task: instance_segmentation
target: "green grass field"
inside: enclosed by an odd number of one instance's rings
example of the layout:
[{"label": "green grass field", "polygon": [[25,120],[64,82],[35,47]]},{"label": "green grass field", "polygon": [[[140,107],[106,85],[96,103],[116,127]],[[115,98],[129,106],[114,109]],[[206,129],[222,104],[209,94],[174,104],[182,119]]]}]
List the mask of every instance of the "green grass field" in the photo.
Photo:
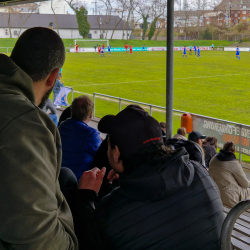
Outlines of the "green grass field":
[{"label": "green grass field", "polygon": [[[237,60],[234,52],[206,51],[201,51],[202,57],[197,59],[194,55],[182,59],[182,52],[175,52],[174,57],[174,108],[177,109],[233,121],[250,124],[250,117],[248,117],[248,111],[250,91],[248,87],[248,80],[250,73],[248,70],[250,66],[250,56],[248,52],[241,52],[241,61]],[[66,60],[63,70],[63,79],[66,85],[74,87],[75,91],[92,94],[96,92],[153,104],[161,106],[165,106],[166,64],[166,52],[137,52],[132,55],[117,52],[102,58],[94,53],[67,53]]]},{"label": "green grass field", "polygon": [[[250,64],[250,56],[248,52],[241,52],[241,61],[235,57],[235,52],[211,51],[201,51],[201,58],[197,58],[193,55],[187,58],[182,58],[182,52],[174,52],[174,109],[195,113],[250,125],[250,118],[248,114],[250,92],[248,81],[250,74],[249,70]],[[95,92],[161,106],[165,106],[166,100],[166,52],[136,52],[132,55],[117,52],[102,58],[96,53],[67,53],[66,60],[63,70],[63,80],[66,86],[72,86],[75,92],[74,97],[86,93],[91,95]],[[119,105],[117,101],[108,100],[101,98],[96,98],[96,116],[101,117],[107,114],[116,114],[119,110]],[[158,110],[153,110],[153,116],[159,121],[165,121],[165,113]],[[174,114],[174,132],[180,125],[180,115]],[[244,156],[242,160],[249,161],[249,157]],[[129,103],[122,103],[123,109]]]}]

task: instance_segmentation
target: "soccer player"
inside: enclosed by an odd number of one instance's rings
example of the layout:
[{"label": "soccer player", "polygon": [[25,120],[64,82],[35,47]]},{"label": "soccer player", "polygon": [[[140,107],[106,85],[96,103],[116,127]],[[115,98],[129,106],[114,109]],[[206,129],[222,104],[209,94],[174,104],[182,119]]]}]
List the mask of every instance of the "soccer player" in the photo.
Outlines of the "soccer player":
[{"label": "soccer player", "polygon": [[186,46],[184,46],[182,59],[184,56],[187,58],[186,51]]},{"label": "soccer player", "polygon": [[78,49],[79,45],[77,44],[75,44],[75,49],[76,53],[78,53]]},{"label": "soccer player", "polygon": [[98,46],[98,53],[100,56],[101,52],[101,48],[99,44]]},{"label": "soccer player", "polygon": [[144,43],[142,50],[143,51],[145,51],[145,45]]},{"label": "soccer player", "polygon": [[189,46],[190,52],[189,50],[189,55],[192,55],[192,46]]},{"label": "soccer player", "polygon": [[129,45],[130,54],[133,54],[132,49],[133,48],[132,45]]},{"label": "soccer player", "polygon": [[102,56],[105,57],[105,49],[104,44],[101,48],[101,58]]},{"label": "soccer player", "polygon": [[200,57],[201,57],[200,52],[200,48],[198,46],[197,54],[197,58]]},{"label": "soccer player", "polygon": [[106,48],[108,48],[108,53],[110,56],[111,52],[111,46],[110,45]]},{"label": "soccer player", "polygon": [[194,46],[195,56],[196,54],[197,49],[196,46]]},{"label": "soccer player", "polygon": [[212,49],[213,51],[214,49],[214,45],[213,43],[211,47]]},{"label": "soccer player", "polygon": [[125,50],[127,54],[127,52],[128,46],[126,42],[125,46]]},{"label": "soccer player", "polygon": [[238,59],[239,61],[240,59],[240,54],[239,47],[237,45],[236,52],[236,56]]}]

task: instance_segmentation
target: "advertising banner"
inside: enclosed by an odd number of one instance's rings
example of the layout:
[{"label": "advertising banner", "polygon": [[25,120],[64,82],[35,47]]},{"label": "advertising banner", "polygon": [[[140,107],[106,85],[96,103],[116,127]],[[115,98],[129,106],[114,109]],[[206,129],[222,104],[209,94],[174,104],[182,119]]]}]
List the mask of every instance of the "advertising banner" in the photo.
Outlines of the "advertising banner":
[{"label": "advertising banner", "polygon": [[250,134],[250,128],[246,126],[241,125],[241,129],[239,125],[233,125],[223,122],[216,121],[212,119],[199,117],[197,116],[192,115],[193,125],[193,130],[199,132],[204,135],[216,137],[218,141],[217,144],[218,148],[223,148],[225,142],[230,141],[234,142],[236,147],[236,151],[239,152],[240,138],[240,130],[241,132],[241,152],[246,155],[250,155],[250,148],[249,144]]},{"label": "advertising banner", "polygon": [[[80,48],[79,46],[78,52],[94,52],[98,52],[97,48],[96,51],[95,50],[94,48]],[[112,46],[110,52],[125,52],[125,48],[121,47],[112,48]],[[146,46],[143,50],[143,47],[133,47],[132,51],[148,51],[147,47]],[[72,53],[76,53],[75,48],[71,48],[70,51]],[[108,52],[108,50],[109,49],[105,48],[105,52]],[[129,47],[127,51],[129,52]]]},{"label": "advertising banner", "polygon": [[[232,51],[236,52],[236,47],[224,47],[224,51]],[[244,48],[242,47],[238,49],[241,51],[250,51],[250,48],[245,48],[247,47]]]},{"label": "advertising banner", "polygon": [[[133,51],[165,51],[168,49],[165,47],[145,47],[143,50],[143,47],[133,47]],[[97,48],[96,51],[95,50],[94,48],[85,48],[79,47],[78,50],[78,52],[94,52],[98,52]],[[125,52],[125,48],[123,47],[118,47],[112,48],[111,46],[111,52]],[[176,51],[183,51],[184,47],[174,47],[173,50]],[[211,50],[211,47],[199,47],[201,51],[202,50]],[[75,48],[70,48],[70,52],[72,53],[76,53]],[[189,46],[186,47],[188,53],[189,50]],[[105,48],[105,52],[108,52],[108,50],[109,49]],[[194,49],[192,46],[192,50],[194,51]],[[129,47],[127,51],[129,52]],[[234,50],[235,52],[235,47]]]}]

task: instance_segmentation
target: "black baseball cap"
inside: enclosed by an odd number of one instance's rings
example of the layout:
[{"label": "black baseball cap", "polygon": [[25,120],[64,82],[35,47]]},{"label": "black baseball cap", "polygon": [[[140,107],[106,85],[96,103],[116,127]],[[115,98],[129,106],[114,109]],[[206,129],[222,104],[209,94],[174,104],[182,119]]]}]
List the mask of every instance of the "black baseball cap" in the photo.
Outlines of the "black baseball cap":
[{"label": "black baseball cap", "polygon": [[198,132],[197,131],[193,131],[189,134],[188,138],[189,140],[204,139],[208,136],[205,135],[202,135]]},{"label": "black baseball cap", "polygon": [[158,121],[152,117],[146,112],[143,110],[135,108],[126,108],[115,116],[111,115],[104,116],[100,121],[98,125],[98,130],[103,133],[107,133],[111,137],[115,144],[119,148],[121,155],[120,159],[122,159],[142,148],[150,145],[159,144],[163,144],[162,135],[162,130],[160,125]]}]

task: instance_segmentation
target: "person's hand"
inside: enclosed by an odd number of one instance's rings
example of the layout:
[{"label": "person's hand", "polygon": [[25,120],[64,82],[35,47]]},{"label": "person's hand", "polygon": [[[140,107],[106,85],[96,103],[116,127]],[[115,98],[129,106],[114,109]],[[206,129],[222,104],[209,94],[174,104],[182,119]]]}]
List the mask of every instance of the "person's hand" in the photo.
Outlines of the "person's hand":
[{"label": "person's hand", "polygon": [[119,177],[119,176],[113,169],[111,170],[110,171],[107,177],[107,179],[108,179],[110,184],[112,184],[112,182],[114,179],[118,179]]},{"label": "person's hand", "polygon": [[84,172],[79,181],[78,189],[89,189],[94,191],[97,193],[98,193],[102,184],[103,179],[106,171],[106,169],[104,166],[100,171],[100,169],[96,167],[91,170],[87,171]]}]

